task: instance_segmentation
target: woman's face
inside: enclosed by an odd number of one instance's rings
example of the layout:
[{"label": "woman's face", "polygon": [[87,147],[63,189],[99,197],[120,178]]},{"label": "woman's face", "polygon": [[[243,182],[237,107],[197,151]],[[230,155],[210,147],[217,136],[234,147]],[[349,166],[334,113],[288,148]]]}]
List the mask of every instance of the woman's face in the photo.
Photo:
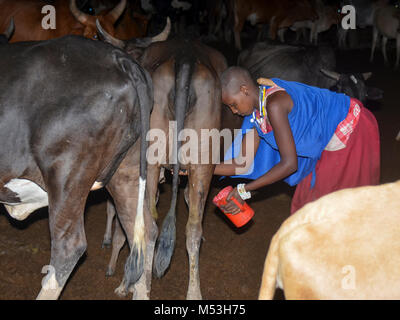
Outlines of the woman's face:
[{"label": "woman's face", "polygon": [[241,86],[239,91],[235,94],[233,94],[223,90],[222,95],[222,102],[230,108],[233,113],[242,116],[246,116],[251,114],[254,110],[254,98],[247,86]]}]

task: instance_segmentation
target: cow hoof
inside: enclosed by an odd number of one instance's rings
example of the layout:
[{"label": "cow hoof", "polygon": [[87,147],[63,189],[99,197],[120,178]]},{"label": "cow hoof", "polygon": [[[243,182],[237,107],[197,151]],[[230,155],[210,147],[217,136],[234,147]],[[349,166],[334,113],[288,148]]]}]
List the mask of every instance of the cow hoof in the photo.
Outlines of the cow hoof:
[{"label": "cow hoof", "polygon": [[148,291],[144,282],[139,280],[135,285],[130,287],[130,291],[133,293],[132,300],[150,300],[149,291]]},{"label": "cow hoof", "polygon": [[133,293],[132,301],[133,300],[150,300],[150,297],[145,293],[139,293],[136,289]]},{"label": "cow hoof", "polygon": [[112,243],[111,239],[109,240],[103,240],[102,244],[102,248],[104,249],[108,249],[111,248]]},{"label": "cow hoof", "polygon": [[202,296],[200,292],[197,290],[192,290],[188,289],[190,290],[187,292],[186,300],[202,300]]},{"label": "cow hoof", "polygon": [[108,267],[106,272],[106,276],[109,277],[113,276],[115,272],[115,270],[109,267]]},{"label": "cow hoof", "polygon": [[125,286],[121,284],[118,288],[115,289],[114,293],[118,296],[122,298],[127,296],[128,292],[125,290]]}]

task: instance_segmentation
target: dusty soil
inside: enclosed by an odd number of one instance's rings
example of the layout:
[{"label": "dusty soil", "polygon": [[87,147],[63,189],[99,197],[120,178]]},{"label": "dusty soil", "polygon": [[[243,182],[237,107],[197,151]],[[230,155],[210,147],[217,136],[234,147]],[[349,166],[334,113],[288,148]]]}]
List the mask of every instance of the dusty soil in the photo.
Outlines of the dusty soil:
[{"label": "dusty soil", "polygon": [[[256,299],[258,293],[264,261],[271,237],[289,214],[290,202],[293,189],[282,183],[278,183],[265,189],[249,203],[255,209],[255,218],[246,226],[239,230],[232,226],[211,202],[212,197],[225,185],[230,185],[229,180],[221,184],[215,179],[206,205],[203,228],[204,232],[200,258],[200,274],[203,299]],[[21,222],[14,220],[1,207],[0,216],[0,299],[34,299],[40,290],[42,277],[41,268],[48,263],[50,258],[50,244],[47,209],[36,212],[25,221]],[[60,299],[121,299],[113,293],[122,279],[124,262],[128,254],[127,245],[121,252],[116,273],[113,277],[105,277],[106,268],[112,251],[101,247],[106,221],[106,191],[98,191],[90,195],[85,215],[85,226],[88,245],[88,250],[75,269]],[[400,179],[400,142],[395,141],[395,137],[400,129],[400,114],[399,95],[400,73],[384,67],[380,53],[376,55],[376,64],[368,64],[369,50],[340,52],[338,65],[345,71],[373,71],[374,75],[368,83],[385,90],[384,100],[375,108],[374,113],[380,125],[382,158],[381,167],[381,182],[385,183]],[[161,279],[153,279],[151,299],[185,299],[188,282],[188,266],[184,232],[188,212],[183,199],[183,188],[179,196],[177,220],[177,244],[171,265],[166,275]],[[170,196],[170,185],[166,184],[162,188],[159,205],[160,214],[165,214],[169,206]],[[231,65],[235,60],[234,53],[228,48],[228,58]],[[282,292],[277,291],[276,298],[282,299]]]}]

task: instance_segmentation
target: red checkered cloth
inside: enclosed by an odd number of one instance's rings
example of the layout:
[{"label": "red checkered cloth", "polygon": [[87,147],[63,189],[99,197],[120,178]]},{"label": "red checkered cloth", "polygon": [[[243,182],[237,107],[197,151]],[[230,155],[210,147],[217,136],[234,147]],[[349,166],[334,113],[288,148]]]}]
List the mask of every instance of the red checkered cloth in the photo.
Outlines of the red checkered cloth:
[{"label": "red checkered cloth", "polygon": [[359,121],[361,109],[361,103],[356,99],[351,99],[349,111],[345,119],[339,123],[333,136],[328,144],[325,149],[329,151],[336,151],[345,148],[350,137],[352,133],[355,129]]},{"label": "red checkered cloth", "polygon": [[312,173],[303,179],[297,186],[294,196],[292,200],[291,209],[292,214],[309,202],[316,200],[327,194],[341,189],[378,184],[380,179],[380,147],[379,130],[377,122],[374,116],[368,109],[364,108],[361,102],[352,98],[349,115],[340,124],[334,136],[337,135],[339,143],[346,144],[343,148],[334,151],[325,149],[322,153],[315,170],[316,178],[315,186],[311,189],[310,185],[312,178]]}]

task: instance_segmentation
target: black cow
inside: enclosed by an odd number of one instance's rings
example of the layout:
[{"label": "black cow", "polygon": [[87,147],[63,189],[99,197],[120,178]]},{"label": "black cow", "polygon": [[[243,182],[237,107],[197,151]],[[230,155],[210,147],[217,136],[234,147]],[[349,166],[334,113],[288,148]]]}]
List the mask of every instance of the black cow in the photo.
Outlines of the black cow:
[{"label": "black cow", "polygon": [[8,27],[3,34],[0,34],[0,44],[8,43],[8,42],[12,35],[15,29],[14,21],[12,18]]},{"label": "black cow", "polygon": [[336,91],[344,93],[365,103],[367,99],[372,100],[378,100],[382,98],[383,92],[379,89],[366,86],[365,81],[372,75],[371,73],[357,74],[342,74],[332,71],[336,69],[336,58],[331,48],[325,47],[302,47],[286,45],[279,45],[266,42],[260,42],[255,44],[252,48],[242,51],[238,58],[238,65],[246,68],[255,79],[262,77],[270,78],[275,77],[290,81],[294,81],[322,88],[334,89]]},{"label": "black cow", "polygon": [[[122,48],[139,59],[142,66],[151,73],[154,86],[154,109],[151,115],[150,128],[161,130],[166,138],[165,145],[168,146],[159,157],[168,160],[163,163],[158,162],[148,165],[147,191],[150,212],[145,217],[144,229],[141,228],[142,241],[141,248],[146,248],[146,254],[143,258],[139,250],[131,250],[131,266],[126,265],[125,280],[118,292],[123,293],[127,286],[136,282],[135,298],[149,298],[154,249],[157,236],[157,227],[155,221],[158,215],[156,206],[159,177],[162,169],[173,169],[172,199],[170,208],[162,225],[154,258],[154,274],[159,277],[163,275],[170,263],[175,244],[175,216],[178,186],[178,175],[180,168],[188,172],[188,184],[185,190],[185,200],[189,207],[189,215],[186,227],[186,245],[189,261],[189,287],[187,293],[187,299],[201,299],[199,271],[199,252],[202,234],[202,218],[206,200],[215,166],[210,157],[219,156],[219,150],[203,145],[195,153],[200,160],[207,153],[207,163],[195,163],[188,159],[171,163],[170,155],[180,149],[181,143],[174,138],[171,144],[169,140],[171,133],[169,122],[176,120],[176,131],[178,135],[183,128],[193,130],[199,138],[202,130],[221,129],[221,88],[219,76],[227,67],[225,59],[219,52],[196,41],[175,39],[167,41],[160,41],[150,44],[150,39],[134,39],[130,41],[120,41],[105,33],[98,23],[99,35],[111,43]],[[135,182],[130,176],[136,177],[135,156],[133,149],[122,164],[127,175],[124,181],[132,184],[132,190],[135,190]],[[123,233],[117,230],[113,242],[113,264],[124,241]],[[135,234],[141,230],[135,226]],[[165,40],[167,37],[159,37],[158,40]],[[141,270],[144,266],[144,272],[141,277]]]},{"label": "black cow", "polygon": [[[50,272],[39,295],[38,299],[53,299],[59,296],[73,268],[86,249],[83,212],[88,193],[93,190],[107,185],[115,199],[117,206],[122,207],[125,200],[118,197],[119,186],[110,181],[127,152],[139,137],[147,132],[152,104],[152,85],[150,76],[124,52],[109,45],[75,36],[68,36],[54,40],[8,44],[0,46],[0,144],[2,148],[0,155],[0,202],[4,203],[7,210],[14,218],[21,220],[37,209],[48,205],[51,246]],[[142,142],[140,179],[142,187],[140,197],[144,199],[144,187],[146,179],[145,152],[147,143]],[[119,210],[124,228],[128,228],[135,215],[130,212]],[[142,208],[138,206],[138,216],[142,215]]]}]

